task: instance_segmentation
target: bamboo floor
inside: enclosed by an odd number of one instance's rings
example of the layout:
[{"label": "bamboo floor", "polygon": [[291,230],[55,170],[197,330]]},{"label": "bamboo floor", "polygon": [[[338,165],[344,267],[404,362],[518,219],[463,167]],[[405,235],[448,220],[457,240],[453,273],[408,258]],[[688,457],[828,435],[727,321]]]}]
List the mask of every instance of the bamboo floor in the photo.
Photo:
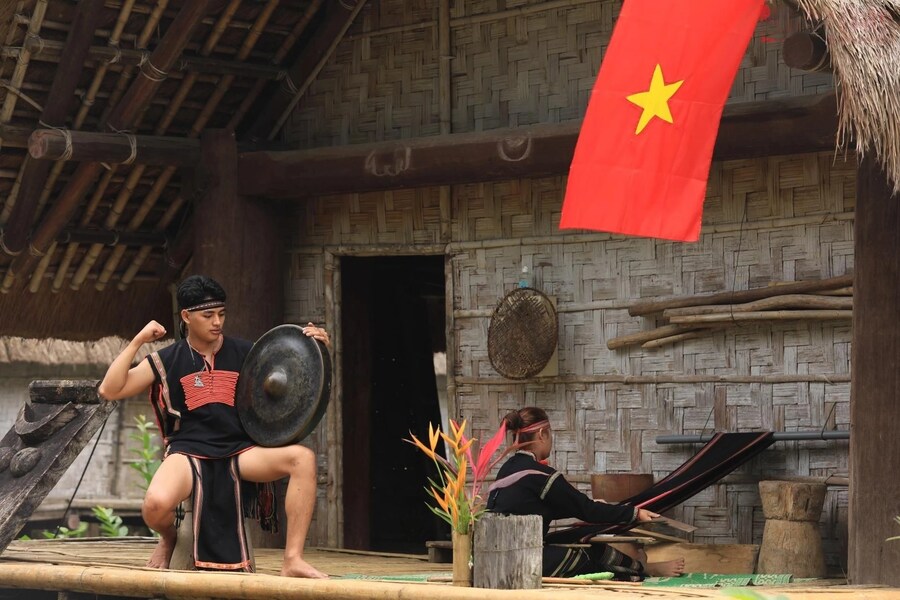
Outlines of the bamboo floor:
[{"label": "bamboo floor", "polygon": [[443,579],[449,574],[450,565],[430,563],[425,555],[388,554],[309,548],[304,557],[316,567],[332,576],[329,580],[307,580],[279,577],[281,550],[255,549],[257,574],[175,571],[162,571],[143,567],[156,541],[148,538],[124,538],[119,540],[97,539],[14,541],[0,557],[0,589],[22,590],[23,598],[28,597],[28,589],[93,594],[116,597],[187,599],[272,600],[501,600],[545,600],[562,592],[568,600],[608,600],[628,598],[663,600],[669,599],[738,598],[761,600],[900,600],[900,588],[837,585],[827,580],[815,585],[797,584],[774,587],[746,587],[733,590],[647,587],[639,584],[604,582],[546,583],[541,590],[513,591],[460,588],[441,581],[402,581],[389,579],[409,577]]}]

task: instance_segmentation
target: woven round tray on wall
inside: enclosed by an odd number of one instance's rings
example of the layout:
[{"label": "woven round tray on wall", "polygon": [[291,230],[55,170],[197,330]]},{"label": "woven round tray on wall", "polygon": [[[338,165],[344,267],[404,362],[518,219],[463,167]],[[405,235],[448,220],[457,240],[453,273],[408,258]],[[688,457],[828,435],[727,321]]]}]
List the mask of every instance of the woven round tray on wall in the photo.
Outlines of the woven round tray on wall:
[{"label": "woven round tray on wall", "polygon": [[510,379],[523,379],[535,376],[545,367],[556,349],[558,340],[558,329],[557,314],[552,302],[540,291],[530,288],[518,288],[508,293],[499,303],[492,314],[488,332],[488,353],[491,364],[498,373]]}]

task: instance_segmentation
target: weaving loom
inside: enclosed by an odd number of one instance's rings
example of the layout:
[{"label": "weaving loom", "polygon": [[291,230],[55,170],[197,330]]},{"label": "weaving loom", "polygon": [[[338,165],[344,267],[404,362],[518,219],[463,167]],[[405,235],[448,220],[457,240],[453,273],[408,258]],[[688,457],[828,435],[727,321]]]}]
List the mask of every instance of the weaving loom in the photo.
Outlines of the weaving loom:
[{"label": "weaving loom", "polygon": [[[753,432],[749,433],[718,433],[687,461],[651,487],[619,503],[658,512],[666,511],[690,498],[714,483],[775,442],[772,432]],[[623,525],[581,523],[549,533],[545,541],[552,544],[566,544],[586,542],[598,534],[623,532],[639,524]]]}]

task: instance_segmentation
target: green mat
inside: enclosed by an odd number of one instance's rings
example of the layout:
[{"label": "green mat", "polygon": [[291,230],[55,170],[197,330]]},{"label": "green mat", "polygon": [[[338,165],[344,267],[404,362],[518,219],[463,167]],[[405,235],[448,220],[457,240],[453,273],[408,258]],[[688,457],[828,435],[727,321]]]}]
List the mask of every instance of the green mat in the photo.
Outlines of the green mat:
[{"label": "green mat", "polygon": [[792,580],[792,574],[745,574],[725,575],[705,573],[687,573],[679,577],[651,577],[644,580],[643,584],[647,586],[670,587],[733,587],[777,585],[789,584]]},{"label": "green mat", "polygon": [[346,574],[332,579],[344,579],[365,580],[398,582],[426,582],[429,578],[436,577],[451,577],[453,573],[447,572],[429,572],[425,573],[419,572],[420,573],[383,575],[361,574]]}]

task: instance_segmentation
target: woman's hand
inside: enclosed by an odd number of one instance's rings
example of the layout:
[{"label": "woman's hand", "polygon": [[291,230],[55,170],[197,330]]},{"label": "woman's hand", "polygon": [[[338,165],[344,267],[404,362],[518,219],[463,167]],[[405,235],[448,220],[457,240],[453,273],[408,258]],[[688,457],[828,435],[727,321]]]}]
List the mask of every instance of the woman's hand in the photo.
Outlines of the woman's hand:
[{"label": "woman's hand", "polygon": [[638,509],[638,512],[636,520],[639,522],[648,522],[661,516],[659,514],[643,509]]}]

